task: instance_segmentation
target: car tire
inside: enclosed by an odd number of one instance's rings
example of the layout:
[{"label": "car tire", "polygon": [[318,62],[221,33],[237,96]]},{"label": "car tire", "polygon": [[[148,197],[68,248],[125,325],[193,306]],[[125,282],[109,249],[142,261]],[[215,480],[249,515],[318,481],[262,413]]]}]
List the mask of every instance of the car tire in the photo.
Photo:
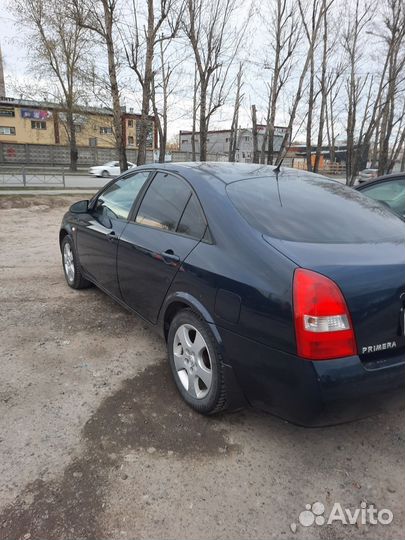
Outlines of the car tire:
[{"label": "car tire", "polygon": [[110,175],[108,171],[107,170],[103,170],[101,174],[102,177],[104,178],[108,178]]},{"label": "car tire", "polygon": [[209,415],[217,413],[228,408],[226,383],[225,382],[221,356],[215,339],[207,323],[190,309],[186,309],[179,312],[173,319],[169,328],[167,344],[169,363],[175,383],[180,394],[186,403],[199,413]]},{"label": "car tire", "polygon": [[62,262],[63,269],[66,281],[69,286],[74,289],[82,289],[90,287],[92,284],[82,274],[72,238],[67,234],[63,239],[61,244]]}]

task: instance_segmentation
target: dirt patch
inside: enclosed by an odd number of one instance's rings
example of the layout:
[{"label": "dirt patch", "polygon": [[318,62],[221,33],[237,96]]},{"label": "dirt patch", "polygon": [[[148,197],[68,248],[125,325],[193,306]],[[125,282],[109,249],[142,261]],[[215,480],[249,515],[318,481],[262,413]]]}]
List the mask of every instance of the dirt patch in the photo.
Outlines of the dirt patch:
[{"label": "dirt patch", "polygon": [[39,194],[38,196],[16,195],[2,195],[0,190],[0,209],[12,209],[38,207],[42,209],[50,209],[63,207],[67,207],[77,200],[88,199],[92,196],[86,193],[74,195],[58,196],[59,195],[44,196]]},{"label": "dirt patch", "polygon": [[105,399],[84,427],[83,433],[85,448],[82,456],[76,459],[65,470],[61,479],[47,482],[39,479],[28,486],[12,505],[7,506],[0,515],[0,540],[18,540],[29,534],[32,539],[90,539],[106,537],[101,525],[108,489],[108,481],[111,470],[118,469],[124,460],[131,460],[136,452],[148,455],[153,459],[159,459],[160,454],[166,456],[168,452],[188,460],[196,456],[200,459],[205,456],[224,458],[238,451],[238,445],[228,443],[225,430],[216,427],[215,420],[204,417],[192,411],[182,402],[172,381],[167,362],[163,362],[147,368],[137,376],[124,382],[119,391]]}]

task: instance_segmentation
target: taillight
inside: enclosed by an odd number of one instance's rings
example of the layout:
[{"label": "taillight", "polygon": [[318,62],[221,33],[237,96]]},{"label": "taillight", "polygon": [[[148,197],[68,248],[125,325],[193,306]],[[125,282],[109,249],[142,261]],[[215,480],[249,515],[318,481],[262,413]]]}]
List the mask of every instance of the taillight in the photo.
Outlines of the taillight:
[{"label": "taillight", "polygon": [[357,350],[354,332],[352,327],[351,318],[344,298],[338,286],[331,279],[312,271],[304,269],[297,269],[294,274],[293,291],[293,304],[298,355],[304,358],[314,360],[323,360],[355,355],[357,354]]}]

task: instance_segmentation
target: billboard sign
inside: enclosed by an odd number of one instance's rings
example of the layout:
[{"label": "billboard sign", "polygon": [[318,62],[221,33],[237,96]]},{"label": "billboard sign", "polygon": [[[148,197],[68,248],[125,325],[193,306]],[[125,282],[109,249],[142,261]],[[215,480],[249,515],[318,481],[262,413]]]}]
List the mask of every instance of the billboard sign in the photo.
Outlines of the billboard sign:
[{"label": "billboard sign", "polygon": [[52,116],[52,112],[47,110],[32,109],[22,108],[21,111],[21,117],[26,119],[41,120],[47,120],[51,118]]}]

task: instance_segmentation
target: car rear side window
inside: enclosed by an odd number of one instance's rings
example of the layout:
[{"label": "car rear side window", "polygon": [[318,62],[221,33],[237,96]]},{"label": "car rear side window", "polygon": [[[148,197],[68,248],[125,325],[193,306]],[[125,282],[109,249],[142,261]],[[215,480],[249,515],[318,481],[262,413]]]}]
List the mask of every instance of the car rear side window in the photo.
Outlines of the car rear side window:
[{"label": "car rear side window", "polygon": [[179,223],[181,217],[192,192],[190,187],[187,182],[179,178],[169,174],[158,172],[154,178],[143,199],[136,217],[136,223],[175,232]]},{"label": "car rear side window", "polygon": [[319,243],[358,243],[402,241],[403,225],[396,216],[381,204],[342,184],[316,175],[298,173],[281,173],[277,180],[276,175],[233,182],[227,186],[227,193],[235,207],[250,225],[262,233],[274,238],[296,242]]},{"label": "car rear side window", "polygon": [[177,228],[177,232],[194,238],[201,239],[204,235],[206,227],[206,221],[200,204],[194,192],[190,197]]}]

